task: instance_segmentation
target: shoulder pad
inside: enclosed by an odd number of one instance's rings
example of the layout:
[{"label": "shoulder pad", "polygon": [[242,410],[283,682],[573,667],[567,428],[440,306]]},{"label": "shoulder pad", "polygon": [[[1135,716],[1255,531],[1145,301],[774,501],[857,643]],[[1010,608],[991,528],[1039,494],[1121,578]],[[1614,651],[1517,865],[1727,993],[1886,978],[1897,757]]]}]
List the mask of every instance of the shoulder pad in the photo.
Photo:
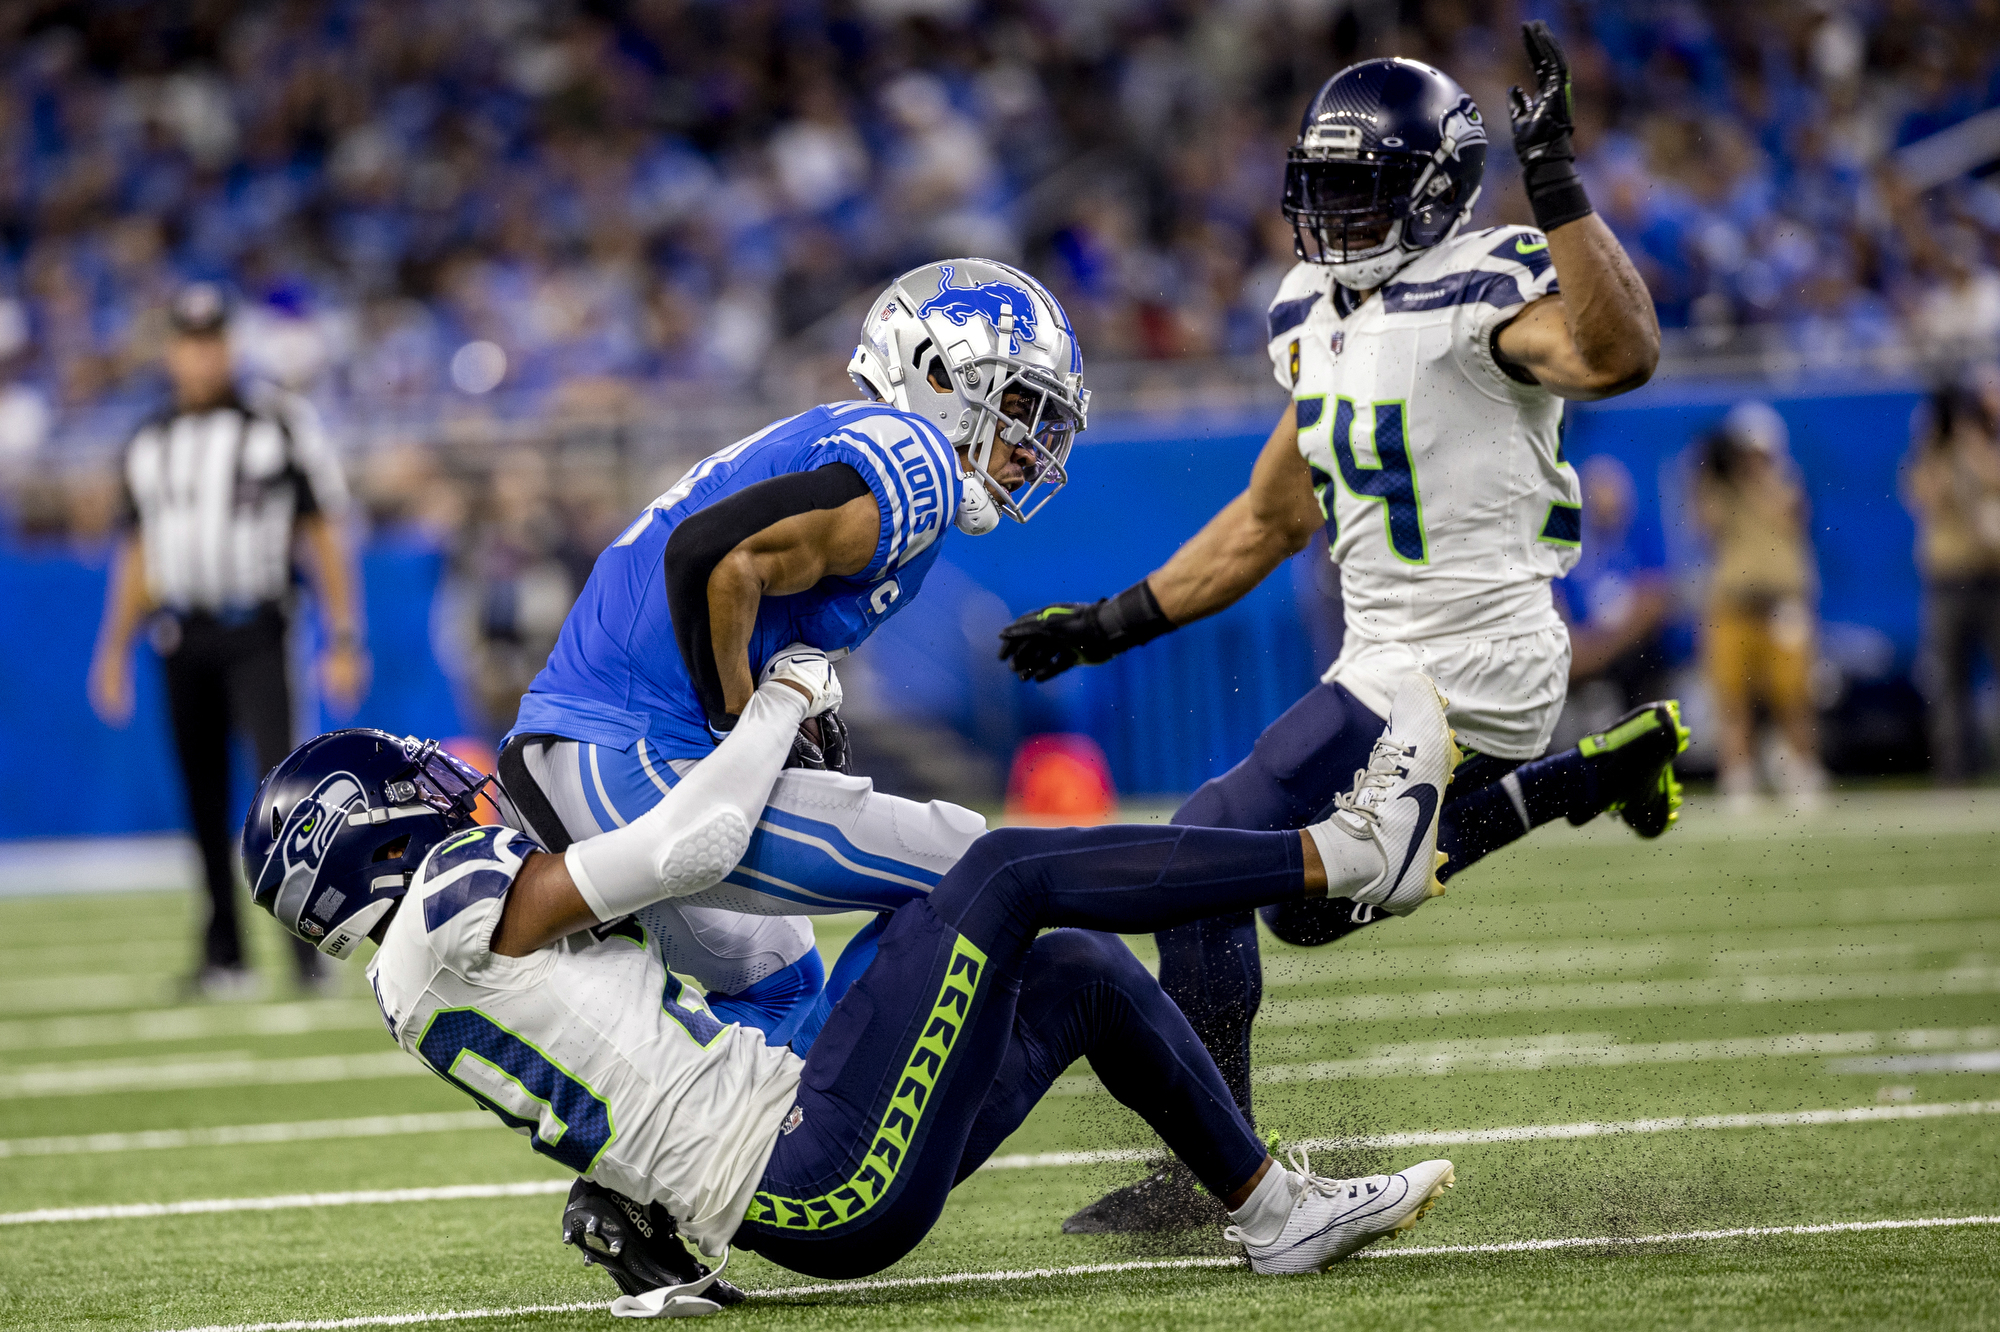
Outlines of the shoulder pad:
[{"label": "shoulder pad", "polygon": [[427,933],[436,931],[475,903],[500,897],[512,883],[529,853],[542,849],[525,835],[504,826],[484,825],[463,830],[435,846],[423,861],[412,884],[410,893],[421,898]]},{"label": "shoulder pad", "polygon": [[1267,340],[1275,340],[1283,336],[1303,322],[1326,293],[1330,274],[1316,266],[1300,262],[1286,274],[1267,312]]},{"label": "shoulder pad", "polygon": [[1551,266],[1547,237],[1539,231],[1528,227],[1508,226],[1478,237],[1484,257],[1527,268],[1530,277],[1538,277]]}]

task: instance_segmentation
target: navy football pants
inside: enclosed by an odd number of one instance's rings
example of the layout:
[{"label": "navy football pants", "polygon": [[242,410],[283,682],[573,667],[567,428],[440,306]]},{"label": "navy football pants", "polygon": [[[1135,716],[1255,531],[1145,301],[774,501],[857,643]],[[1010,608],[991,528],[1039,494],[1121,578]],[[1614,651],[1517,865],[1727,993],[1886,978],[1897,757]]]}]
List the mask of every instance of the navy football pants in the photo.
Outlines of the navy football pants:
[{"label": "navy football pants", "polygon": [[1120,941],[1082,931],[1143,932],[1291,900],[1301,895],[1303,855],[1295,833],[1117,826],[1091,829],[1002,829],[983,836],[926,899],[912,901],[891,914],[872,962],[839,1002],[806,1059],[794,1118],[780,1135],[736,1243],[796,1272],[835,1279],[878,1272],[909,1252],[933,1226],[952,1187],[980,1166],[1076,1057],[1088,1058],[1112,1095],[1144,1117],[1214,1195],[1226,1196],[1247,1182],[1267,1155],[1187,1021]]},{"label": "navy football pants", "polygon": [[[1263,830],[1303,827],[1327,815],[1337,794],[1350,789],[1386,724],[1342,685],[1321,683],[1299,700],[1261,734],[1250,755],[1228,772],[1204,784],[1172,817],[1175,825]],[[1240,910],[1158,932],[1160,982],[1209,1049],[1246,1118],[1250,1115],[1250,1027],[1262,998],[1261,962],[1254,913]],[[1538,825],[1596,798],[1590,765],[1575,751],[1526,763],[1471,754],[1454,775],[1440,819],[1439,848],[1450,856],[1439,877],[1447,879],[1529,831],[1500,779],[1516,771],[1530,821]],[[1348,899],[1325,898],[1264,907],[1264,921],[1281,940],[1305,947],[1328,943],[1385,917],[1374,908]]]}]

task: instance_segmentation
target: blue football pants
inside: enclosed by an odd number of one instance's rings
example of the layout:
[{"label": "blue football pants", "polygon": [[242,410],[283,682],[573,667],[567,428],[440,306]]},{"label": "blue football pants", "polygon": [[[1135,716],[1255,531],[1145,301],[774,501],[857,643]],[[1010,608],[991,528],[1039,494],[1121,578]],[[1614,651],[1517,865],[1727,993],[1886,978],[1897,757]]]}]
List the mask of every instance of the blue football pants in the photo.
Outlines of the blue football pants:
[{"label": "blue football pants", "polygon": [[[1311,690],[1262,733],[1248,757],[1195,792],[1172,817],[1175,825],[1264,830],[1302,827],[1327,816],[1337,795],[1349,789],[1386,724],[1343,686],[1323,683]],[[1262,999],[1261,959],[1254,914],[1243,910],[1158,932],[1161,986],[1182,1010],[1217,1063],[1246,1118],[1251,1115],[1250,1027]],[[1470,754],[1454,775],[1440,819],[1439,846],[1449,857],[1439,876],[1446,880],[1545,821],[1585,806],[1596,796],[1592,770],[1576,750],[1526,763]],[[1387,917],[1375,908],[1346,899],[1325,898],[1266,907],[1261,914],[1277,938],[1301,946],[1323,945]],[[1511,772],[1517,780],[1511,792],[1500,781]]]},{"label": "blue football pants", "polygon": [[935,1224],[949,1192],[1013,1132],[1060,1073],[1079,1057],[1088,1059],[1110,1092],[1146,1120],[1214,1195],[1226,1196],[1247,1182],[1267,1155],[1186,1019],[1118,939],[1084,931],[1142,932],[1295,899],[1301,894],[1303,858],[1298,835],[1209,829],[1111,826],[1091,829],[1002,829],[977,841],[929,896],[892,912],[871,963],[840,1001],[805,1061],[797,1104],[782,1130],[736,1243],[794,1271],[831,1279],[877,1272],[907,1254]]}]

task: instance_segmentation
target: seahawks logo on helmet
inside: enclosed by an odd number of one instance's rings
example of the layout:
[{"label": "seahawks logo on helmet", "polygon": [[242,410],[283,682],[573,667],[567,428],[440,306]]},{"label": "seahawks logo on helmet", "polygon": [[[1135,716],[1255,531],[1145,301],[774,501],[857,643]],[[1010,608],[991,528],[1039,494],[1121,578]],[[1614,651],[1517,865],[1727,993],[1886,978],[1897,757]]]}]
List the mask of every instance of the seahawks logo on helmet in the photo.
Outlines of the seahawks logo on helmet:
[{"label": "seahawks logo on helmet", "polygon": [[359,779],[347,771],[338,771],[325,777],[307,798],[299,801],[290,813],[278,840],[278,852],[264,868],[264,877],[278,876],[279,883],[272,911],[287,928],[302,929],[307,922],[303,908],[329,850],[349,811],[357,805],[365,807],[367,801]]}]

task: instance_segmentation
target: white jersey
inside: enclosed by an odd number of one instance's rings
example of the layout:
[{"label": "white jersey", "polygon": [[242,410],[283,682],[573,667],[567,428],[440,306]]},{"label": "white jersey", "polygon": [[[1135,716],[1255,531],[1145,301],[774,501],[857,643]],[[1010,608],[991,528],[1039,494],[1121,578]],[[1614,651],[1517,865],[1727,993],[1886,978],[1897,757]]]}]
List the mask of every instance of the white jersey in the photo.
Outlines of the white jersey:
[{"label": "white jersey", "polygon": [[535,843],[513,829],[483,826],[448,838],[425,857],[367,973],[396,1042],[530,1139],[534,1150],[640,1202],[660,1201],[704,1252],[718,1254],[741,1223],[795,1096],[804,1062],[786,1049],[766,1046],[760,1032],[718,1022],[696,994],[665,969],[643,926],[633,919],[585,930],[520,959],[495,955],[489,948],[507,892]]},{"label": "white jersey", "polygon": [[1562,401],[1542,387],[1513,380],[1493,358],[1493,334],[1526,305],[1558,288],[1544,235],[1527,227],[1502,227],[1462,235],[1423,253],[1364,300],[1335,283],[1327,267],[1301,262],[1287,275],[1269,311],[1269,349],[1277,379],[1293,395],[1301,448],[1329,523],[1332,557],[1339,565],[1348,639],[1378,642],[1512,637],[1560,626],[1547,584],[1573,566],[1580,549],[1580,492],[1577,476],[1561,455]]}]

